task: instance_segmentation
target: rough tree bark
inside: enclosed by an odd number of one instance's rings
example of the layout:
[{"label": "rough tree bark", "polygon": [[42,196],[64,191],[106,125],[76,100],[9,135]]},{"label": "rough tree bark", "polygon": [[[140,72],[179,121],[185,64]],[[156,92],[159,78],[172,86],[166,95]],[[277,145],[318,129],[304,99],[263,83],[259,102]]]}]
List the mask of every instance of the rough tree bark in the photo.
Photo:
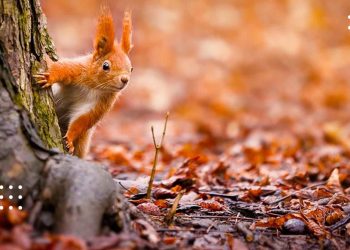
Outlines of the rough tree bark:
[{"label": "rough tree bark", "polygon": [[[49,203],[54,206],[55,220],[54,226],[57,232],[74,234],[86,238],[99,234],[103,214],[108,210],[114,210],[117,222],[128,217],[119,211],[124,203],[111,176],[96,163],[86,162],[74,157],[63,155],[63,145],[52,100],[51,90],[44,90],[37,87],[34,82],[32,75],[45,67],[44,54],[48,54],[52,59],[56,59],[53,45],[47,31],[44,17],[38,0],[0,0],[0,184],[5,186],[5,195],[9,193],[8,185],[23,186],[22,192],[25,196],[25,208],[36,213],[40,209],[40,205]],[[32,214],[31,219],[35,221],[37,216]]]}]

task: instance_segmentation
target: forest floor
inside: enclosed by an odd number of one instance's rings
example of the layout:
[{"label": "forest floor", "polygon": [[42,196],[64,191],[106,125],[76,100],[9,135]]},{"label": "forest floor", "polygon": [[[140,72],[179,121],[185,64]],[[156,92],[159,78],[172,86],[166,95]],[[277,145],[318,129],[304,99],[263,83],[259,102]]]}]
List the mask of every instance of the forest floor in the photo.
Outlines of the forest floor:
[{"label": "forest floor", "polygon": [[[163,249],[181,248],[186,249],[246,249],[344,249],[349,247],[350,220],[350,70],[350,38],[344,25],[336,16],[347,16],[345,1],[331,6],[325,2],[319,4],[303,1],[271,2],[249,4],[223,1],[214,5],[196,1],[186,4],[142,4],[135,9],[135,14],[142,13],[137,19],[140,44],[135,46],[134,56],[135,64],[134,82],[121,99],[120,106],[106,118],[97,131],[92,152],[93,159],[107,164],[111,173],[118,179],[137,180],[126,187],[125,194],[142,212],[149,214],[160,237],[159,241]],[[142,196],[147,186],[155,153],[150,127],[155,126],[156,138],[160,142],[166,111],[170,111],[169,123],[158,163],[152,201]],[[180,190],[185,190],[171,227],[165,224],[164,220]],[[151,30],[152,25],[157,25],[156,30]],[[269,16],[265,13],[276,13]]]}]

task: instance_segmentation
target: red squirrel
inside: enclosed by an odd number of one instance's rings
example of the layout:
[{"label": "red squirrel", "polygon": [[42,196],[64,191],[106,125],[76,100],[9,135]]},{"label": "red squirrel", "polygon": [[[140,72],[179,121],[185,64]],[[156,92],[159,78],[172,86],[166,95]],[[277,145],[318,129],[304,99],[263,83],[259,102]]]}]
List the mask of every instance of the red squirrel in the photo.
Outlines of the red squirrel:
[{"label": "red squirrel", "polygon": [[121,91],[125,88],[130,79],[132,68],[128,55],[132,47],[132,30],[131,13],[127,11],[124,13],[122,34],[120,42],[115,41],[115,37],[113,19],[110,12],[107,8],[103,8],[98,20],[97,29],[93,45],[94,50],[91,54],[77,58],[67,59],[60,60],[49,65],[48,71],[34,75],[37,82],[44,88],[52,86],[56,109],[62,134],[66,142],[66,146],[70,153],[82,158],[86,156],[89,150],[90,140],[96,125],[110,109],[113,105]]}]

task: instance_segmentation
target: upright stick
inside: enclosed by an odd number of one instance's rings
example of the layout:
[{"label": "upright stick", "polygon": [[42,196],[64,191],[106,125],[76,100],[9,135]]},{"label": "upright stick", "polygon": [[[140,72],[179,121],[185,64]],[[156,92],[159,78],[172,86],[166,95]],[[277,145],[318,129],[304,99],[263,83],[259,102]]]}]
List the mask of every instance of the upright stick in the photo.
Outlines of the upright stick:
[{"label": "upright stick", "polygon": [[148,186],[147,190],[147,194],[146,198],[149,199],[151,198],[151,192],[152,188],[157,165],[159,152],[163,145],[163,143],[166,131],[169,114],[169,112],[168,111],[165,118],[165,122],[162,135],[160,144],[157,144],[156,141],[154,133],[154,129],[152,125],[151,129],[152,135],[154,147],[155,147],[155,152],[152,170]]}]

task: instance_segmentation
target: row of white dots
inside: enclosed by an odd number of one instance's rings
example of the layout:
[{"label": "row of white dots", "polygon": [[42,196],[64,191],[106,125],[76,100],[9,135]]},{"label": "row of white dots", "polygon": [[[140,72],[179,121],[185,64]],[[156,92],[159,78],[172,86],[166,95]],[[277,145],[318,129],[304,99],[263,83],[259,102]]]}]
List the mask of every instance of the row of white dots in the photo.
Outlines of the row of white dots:
[{"label": "row of white dots", "polygon": [[[11,190],[15,187],[13,185],[9,185],[9,189]],[[22,189],[22,185],[19,185],[18,188],[19,189],[21,190]],[[4,186],[2,185],[0,185],[0,189],[4,189]]]},{"label": "row of white dots", "polygon": [[[9,199],[12,200],[14,198],[13,195],[9,195]],[[18,195],[18,199],[22,199],[24,197],[22,195]],[[4,196],[2,195],[0,195],[0,200],[4,199]]]},{"label": "row of white dots", "polygon": [[[12,210],[14,207],[13,206],[9,206],[9,210]],[[18,206],[18,209],[21,210],[23,209],[22,206]],[[0,210],[3,210],[4,208],[4,206],[0,206]]]},{"label": "row of white dots", "polygon": [[[350,19],[350,15],[348,15],[348,19]],[[350,26],[348,26],[348,30],[350,30]]]}]

